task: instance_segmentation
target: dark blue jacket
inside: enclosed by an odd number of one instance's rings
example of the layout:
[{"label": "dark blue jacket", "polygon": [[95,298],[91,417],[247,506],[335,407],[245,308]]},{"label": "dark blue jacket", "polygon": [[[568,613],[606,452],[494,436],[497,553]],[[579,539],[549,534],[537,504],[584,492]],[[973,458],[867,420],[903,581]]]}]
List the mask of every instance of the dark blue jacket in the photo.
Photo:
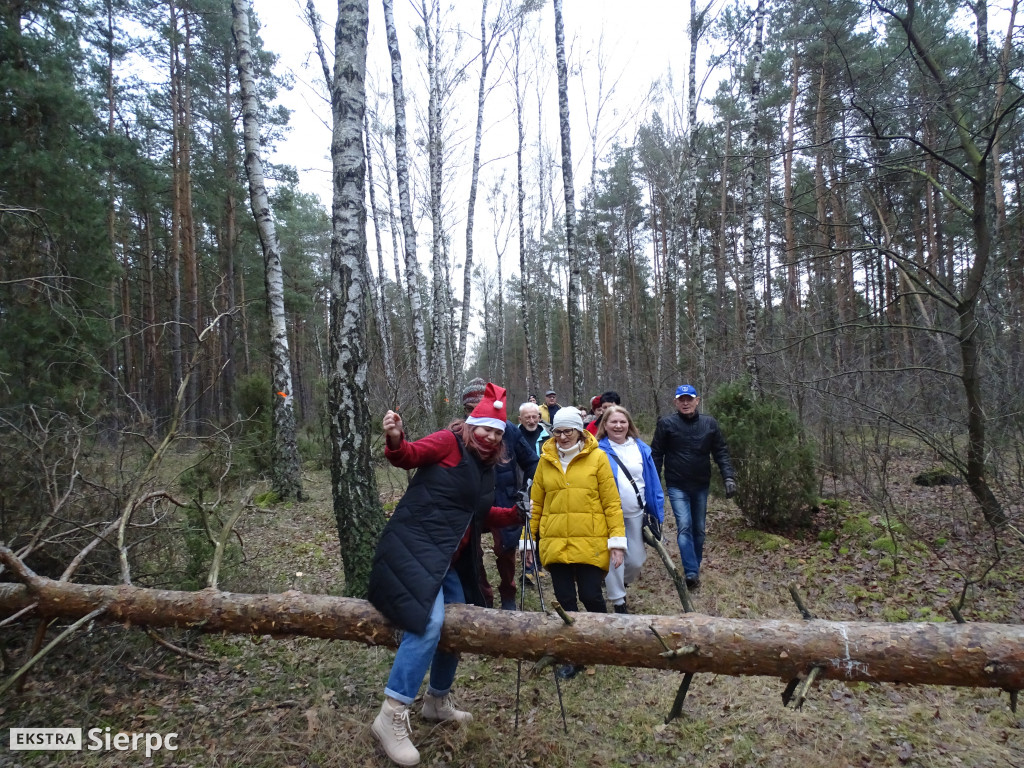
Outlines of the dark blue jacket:
[{"label": "dark blue jacket", "polygon": [[[495,505],[501,507],[511,507],[516,503],[519,490],[526,487],[527,481],[532,480],[539,458],[515,424],[506,421],[503,439],[505,453],[509,460],[498,464],[495,470]],[[499,534],[504,550],[516,548],[521,535],[522,526],[514,526],[494,531]]]},{"label": "dark blue jacket", "polygon": [[496,466],[495,487],[495,506],[508,507],[515,505],[518,491],[525,486],[527,480],[532,480],[539,458],[523,436],[517,426],[507,421],[502,439],[506,455],[511,459],[506,462],[500,463]]}]

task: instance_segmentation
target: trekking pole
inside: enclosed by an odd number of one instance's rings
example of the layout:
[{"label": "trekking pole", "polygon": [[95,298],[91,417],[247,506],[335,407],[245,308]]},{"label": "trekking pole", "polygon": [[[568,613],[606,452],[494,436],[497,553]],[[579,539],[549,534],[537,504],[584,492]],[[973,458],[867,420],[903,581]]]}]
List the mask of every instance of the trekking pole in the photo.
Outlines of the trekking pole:
[{"label": "trekking pole", "polygon": [[[536,584],[541,610],[546,612],[540,575],[539,550],[539,529],[536,542],[530,539],[530,545],[533,549],[533,561],[536,568],[536,574],[534,580]],[[552,672],[558,698],[561,716],[563,723],[563,730],[567,735],[568,731],[565,708],[560,684],[560,680],[557,673],[557,667],[553,665]],[[527,525],[530,519],[530,513],[528,513]]]},{"label": "trekking pole", "polygon": [[[522,570],[520,579],[519,610],[525,611],[526,571],[526,553],[527,549],[525,544],[520,552],[520,561]],[[520,700],[522,664],[522,659],[517,659],[517,671],[514,730],[518,730]],[[529,513],[527,513],[526,530],[529,542]]]},{"label": "trekking pole", "polygon": [[[519,606],[520,611],[525,611],[525,600],[527,573],[526,561],[527,543],[532,541],[530,531],[530,512],[527,510],[524,530],[526,538],[520,552],[521,575],[520,579]],[[517,675],[516,694],[515,717],[514,730],[518,730],[521,683],[522,659],[517,659]],[[528,493],[533,480],[528,480],[526,490],[520,493]]]},{"label": "trekking pole", "polygon": [[[529,512],[527,508],[523,531],[527,535],[519,554],[519,564],[522,568],[519,580],[519,611],[526,610],[526,550],[531,548],[532,541],[529,529]],[[522,659],[518,658],[516,662],[515,675],[515,725],[513,730],[519,730],[519,691],[522,684]],[[526,479],[526,488],[520,492],[520,498],[524,495],[529,500],[529,487],[534,481]]]},{"label": "trekking pole", "polygon": [[[525,600],[526,570],[526,552],[531,551],[533,565],[535,570],[534,581],[536,585],[541,611],[546,612],[545,602],[541,585],[539,555],[539,530],[536,542],[532,536],[530,524],[532,517],[531,511],[526,511],[525,531],[526,537],[521,559],[523,569],[521,578],[522,590],[520,597],[521,610]],[[568,734],[566,715],[562,693],[556,667],[552,666],[553,676],[557,693],[564,732]],[[515,722],[514,730],[518,729],[522,659],[517,661],[517,680]],[[527,494],[530,485],[533,481],[528,481],[527,488]]]}]

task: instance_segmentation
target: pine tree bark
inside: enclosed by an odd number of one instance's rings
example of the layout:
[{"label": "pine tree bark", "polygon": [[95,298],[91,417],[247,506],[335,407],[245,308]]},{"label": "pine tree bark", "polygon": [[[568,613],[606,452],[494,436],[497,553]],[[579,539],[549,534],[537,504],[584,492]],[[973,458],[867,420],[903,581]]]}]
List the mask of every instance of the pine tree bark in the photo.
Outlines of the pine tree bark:
[{"label": "pine tree bark", "polygon": [[232,0],[232,31],[235,42],[242,106],[245,166],[249,182],[250,200],[264,256],[264,270],[270,330],[273,402],[273,447],[271,475],[273,489],[283,499],[302,499],[302,476],[296,440],[295,403],[284,301],[283,275],[280,247],[265,184],[260,149],[258,106],[249,29],[249,0]]},{"label": "pine tree bark", "polygon": [[191,170],[193,125],[191,76],[192,68],[192,12],[186,2],[181,8],[183,62],[179,63],[178,107],[179,111],[179,159],[177,179],[179,197],[181,265],[183,284],[184,304],[181,321],[193,330],[181,342],[180,347],[184,363],[184,371],[188,378],[188,386],[182,418],[184,431],[194,432],[198,419],[202,417],[199,397],[201,380],[199,350],[194,338],[202,331],[200,319],[198,256],[196,238],[196,229],[193,203]]},{"label": "pine tree bark", "polygon": [[784,201],[785,260],[787,267],[784,305],[787,316],[792,320],[796,314],[800,301],[800,293],[797,272],[798,259],[796,245],[794,199],[793,188],[793,168],[795,144],[795,124],[796,108],[799,95],[799,77],[801,69],[801,61],[799,52],[794,50],[793,55],[791,81],[792,83],[787,122],[785,151],[783,156],[784,168],[783,196]]},{"label": "pine tree bark", "polygon": [[755,38],[751,58],[750,102],[750,128],[746,144],[746,174],[744,190],[744,251],[742,267],[742,288],[745,326],[744,341],[744,363],[751,390],[756,398],[761,392],[757,352],[757,306],[755,280],[755,254],[754,233],[757,214],[754,198],[754,190],[758,173],[757,151],[760,147],[759,127],[760,119],[761,64],[763,53],[764,0],[758,0],[755,15]]},{"label": "pine tree bark", "polygon": [[[490,610],[455,603],[447,607],[440,646],[442,650],[537,661],[546,656],[577,664],[599,664],[738,676],[757,675],[792,680],[818,666],[821,679],[1017,689],[1024,687],[1024,626],[983,623],[881,623],[810,620],[741,620],[696,614],[662,615],[574,614],[575,623],[569,627],[555,614]],[[235,594],[210,589],[192,592],[75,584],[44,579],[20,568],[16,571],[27,584],[0,584],[0,620],[37,602],[36,614],[49,618],[79,618],[105,605],[101,620],[143,627],[180,627],[207,633],[222,632],[256,635],[305,636],[395,647],[401,634],[366,601],[291,591],[279,594]],[[654,631],[673,649],[694,649],[668,654]],[[10,567],[9,550],[0,554]]]},{"label": "pine tree bark", "polygon": [[169,393],[165,399],[169,408],[173,396],[184,377],[184,370],[181,327],[184,321],[182,314],[181,276],[183,204],[183,197],[180,179],[182,162],[181,156],[182,132],[180,103],[183,86],[182,67],[179,58],[177,8],[175,0],[168,2],[169,24],[169,88],[171,119],[171,213],[168,250],[171,291],[170,311],[171,377]]},{"label": "pine tree bark", "polygon": [[[238,182],[236,155],[237,140],[233,122],[226,142],[227,156],[224,164],[228,179],[223,228],[219,238],[223,275],[219,300],[219,308],[224,317],[221,327],[221,374],[219,378],[219,416],[222,424],[230,423],[235,417],[235,397],[236,375],[235,349],[236,345],[235,313],[237,308],[236,297],[236,280],[235,253],[237,238],[238,201],[235,192]],[[229,62],[225,62],[225,108],[228,115],[234,115],[232,67]]]}]

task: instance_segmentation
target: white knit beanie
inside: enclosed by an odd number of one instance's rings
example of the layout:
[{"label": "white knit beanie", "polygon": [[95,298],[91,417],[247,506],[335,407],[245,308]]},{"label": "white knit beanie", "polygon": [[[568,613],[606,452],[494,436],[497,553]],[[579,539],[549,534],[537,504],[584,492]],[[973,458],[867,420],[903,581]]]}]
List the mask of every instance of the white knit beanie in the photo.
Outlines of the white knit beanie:
[{"label": "white knit beanie", "polygon": [[552,429],[567,428],[572,428],[582,432],[584,428],[583,422],[578,410],[573,407],[562,407],[555,415],[552,422]]}]

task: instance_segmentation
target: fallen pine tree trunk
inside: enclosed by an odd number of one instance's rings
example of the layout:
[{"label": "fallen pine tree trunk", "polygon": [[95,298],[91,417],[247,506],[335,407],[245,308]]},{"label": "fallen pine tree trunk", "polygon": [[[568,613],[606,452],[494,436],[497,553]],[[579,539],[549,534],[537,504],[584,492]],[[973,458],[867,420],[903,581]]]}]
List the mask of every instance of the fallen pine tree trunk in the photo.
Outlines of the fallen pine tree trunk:
[{"label": "fallen pine tree trunk", "polygon": [[[662,615],[575,614],[571,627],[554,614],[510,612],[455,605],[447,607],[441,646],[446,650],[537,661],[548,656],[564,662],[655,668],[685,672],[768,676],[791,680],[818,667],[818,677],[854,681],[993,687],[1014,691],[1024,687],[1024,626],[983,623],[884,623],[789,620],[740,620],[696,614]],[[237,594],[208,589],[192,593],[125,586],[91,586],[50,580],[25,571],[19,574],[26,584],[0,584],[0,620],[36,604],[29,616],[79,618],[105,606],[100,619],[143,627],[182,627],[208,633],[225,632],[258,635],[298,635],[396,647],[399,633],[368,601],[289,591],[281,594]]]}]

